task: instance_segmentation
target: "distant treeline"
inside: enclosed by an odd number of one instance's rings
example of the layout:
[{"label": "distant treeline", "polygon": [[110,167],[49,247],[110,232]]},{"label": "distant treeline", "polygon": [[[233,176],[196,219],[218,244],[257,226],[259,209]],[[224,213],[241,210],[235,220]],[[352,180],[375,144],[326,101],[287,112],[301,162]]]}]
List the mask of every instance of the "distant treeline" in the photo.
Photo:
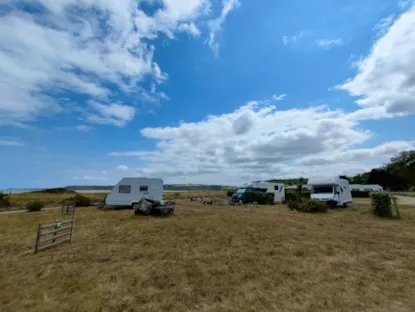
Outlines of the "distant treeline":
[{"label": "distant treeline", "polygon": [[[351,177],[345,176],[341,176],[341,178],[345,178],[352,184],[376,184],[380,185],[385,189],[395,191],[410,191],[415,190],[415,151],[409,151],[405,152],[401,152],[398,156],[392,158],[389,163],[381,167],[372,169],[371,171],[356,175]],[[269,182],[278,183],[283,183],[286,185],[302,185],[307,184],[308,180],[301,177],[296,179],[275,179],[269,180]]]},{"label": "distant treeline", "polygon": [[394,191],[402,191],[415,190],[415,150],[413,151],[402,152],[397,156],[392,158],[389,163],[381,167],[373,169],[369,172],[362,173],[352,177],[345,177],[353,184],[380,184],[384,189],[388,189]]}]

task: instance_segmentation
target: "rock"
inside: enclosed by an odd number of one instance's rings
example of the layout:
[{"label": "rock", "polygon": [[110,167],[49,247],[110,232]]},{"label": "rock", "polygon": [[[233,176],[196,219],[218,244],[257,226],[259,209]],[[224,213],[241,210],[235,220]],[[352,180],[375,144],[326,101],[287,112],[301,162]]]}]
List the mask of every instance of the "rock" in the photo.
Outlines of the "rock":
[{"label": "rock", "polygon": [[174,201],[170,201],[166,202],[163,206],[159,201],[150,200],[146,199],[141,199],[138,203],[133,206],[135,214],[140,214],[158,216],[167,216],[173,213],[175,208],[175,203]]},{"label": "rock", "polygon": [[151,211],[153,207],[153,203],[145,199],[141,199],[138,203],[138,204],[133,205],[135,214],[150,214]]}]

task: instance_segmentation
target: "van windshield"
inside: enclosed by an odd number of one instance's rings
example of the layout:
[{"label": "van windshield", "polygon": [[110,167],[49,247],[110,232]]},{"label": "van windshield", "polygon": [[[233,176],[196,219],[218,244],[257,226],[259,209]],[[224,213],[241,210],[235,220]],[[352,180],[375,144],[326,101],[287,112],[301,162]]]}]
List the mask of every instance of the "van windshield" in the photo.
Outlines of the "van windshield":
[{"label": "van windshield", "polygon": [[239,188],[241,189],[237,189],[236,193],[241,194],[245,192],[246,190],[246,188]]},{"label": "van windshield", "polygon": [[333,186],[315,186],[317,187],[313,187],[313,194],[326,193],[326,194],[329,193],[333,193]]}]

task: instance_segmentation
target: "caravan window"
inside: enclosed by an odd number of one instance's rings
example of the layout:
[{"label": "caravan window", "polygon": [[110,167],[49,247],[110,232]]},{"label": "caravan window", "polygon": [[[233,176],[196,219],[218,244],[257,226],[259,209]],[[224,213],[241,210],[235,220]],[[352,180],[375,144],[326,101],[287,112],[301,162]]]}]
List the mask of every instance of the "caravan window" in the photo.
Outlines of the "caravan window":
[{"label": "caravan window", "polygon": [[278,191],[279,187],[278,189],[278,185],[275,185],[274,188],[274,190]]},{"label": "caravan window", "polygon": [[140,186],[140,191],[148,191],[148,186]]},{"label": "caravan window", "polygon": [[131,191],[131,185],[120,185],[119,188],[119,193],[130,193]]},{"label": "caravan window", "polygon": [[313,188],[313,192],[314,194],[323,193],[333,193],[333,186],[316,186],[314,187]]}]

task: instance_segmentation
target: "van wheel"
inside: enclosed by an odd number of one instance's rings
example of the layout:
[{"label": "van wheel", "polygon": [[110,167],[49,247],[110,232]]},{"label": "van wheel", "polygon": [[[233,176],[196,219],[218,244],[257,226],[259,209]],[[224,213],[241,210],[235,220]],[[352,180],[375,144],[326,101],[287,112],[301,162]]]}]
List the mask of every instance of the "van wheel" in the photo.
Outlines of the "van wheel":
[{"label": "van wheel", "polygon": [[347,203],[345,203],[341,206],[344,208],[347,208]]}]

